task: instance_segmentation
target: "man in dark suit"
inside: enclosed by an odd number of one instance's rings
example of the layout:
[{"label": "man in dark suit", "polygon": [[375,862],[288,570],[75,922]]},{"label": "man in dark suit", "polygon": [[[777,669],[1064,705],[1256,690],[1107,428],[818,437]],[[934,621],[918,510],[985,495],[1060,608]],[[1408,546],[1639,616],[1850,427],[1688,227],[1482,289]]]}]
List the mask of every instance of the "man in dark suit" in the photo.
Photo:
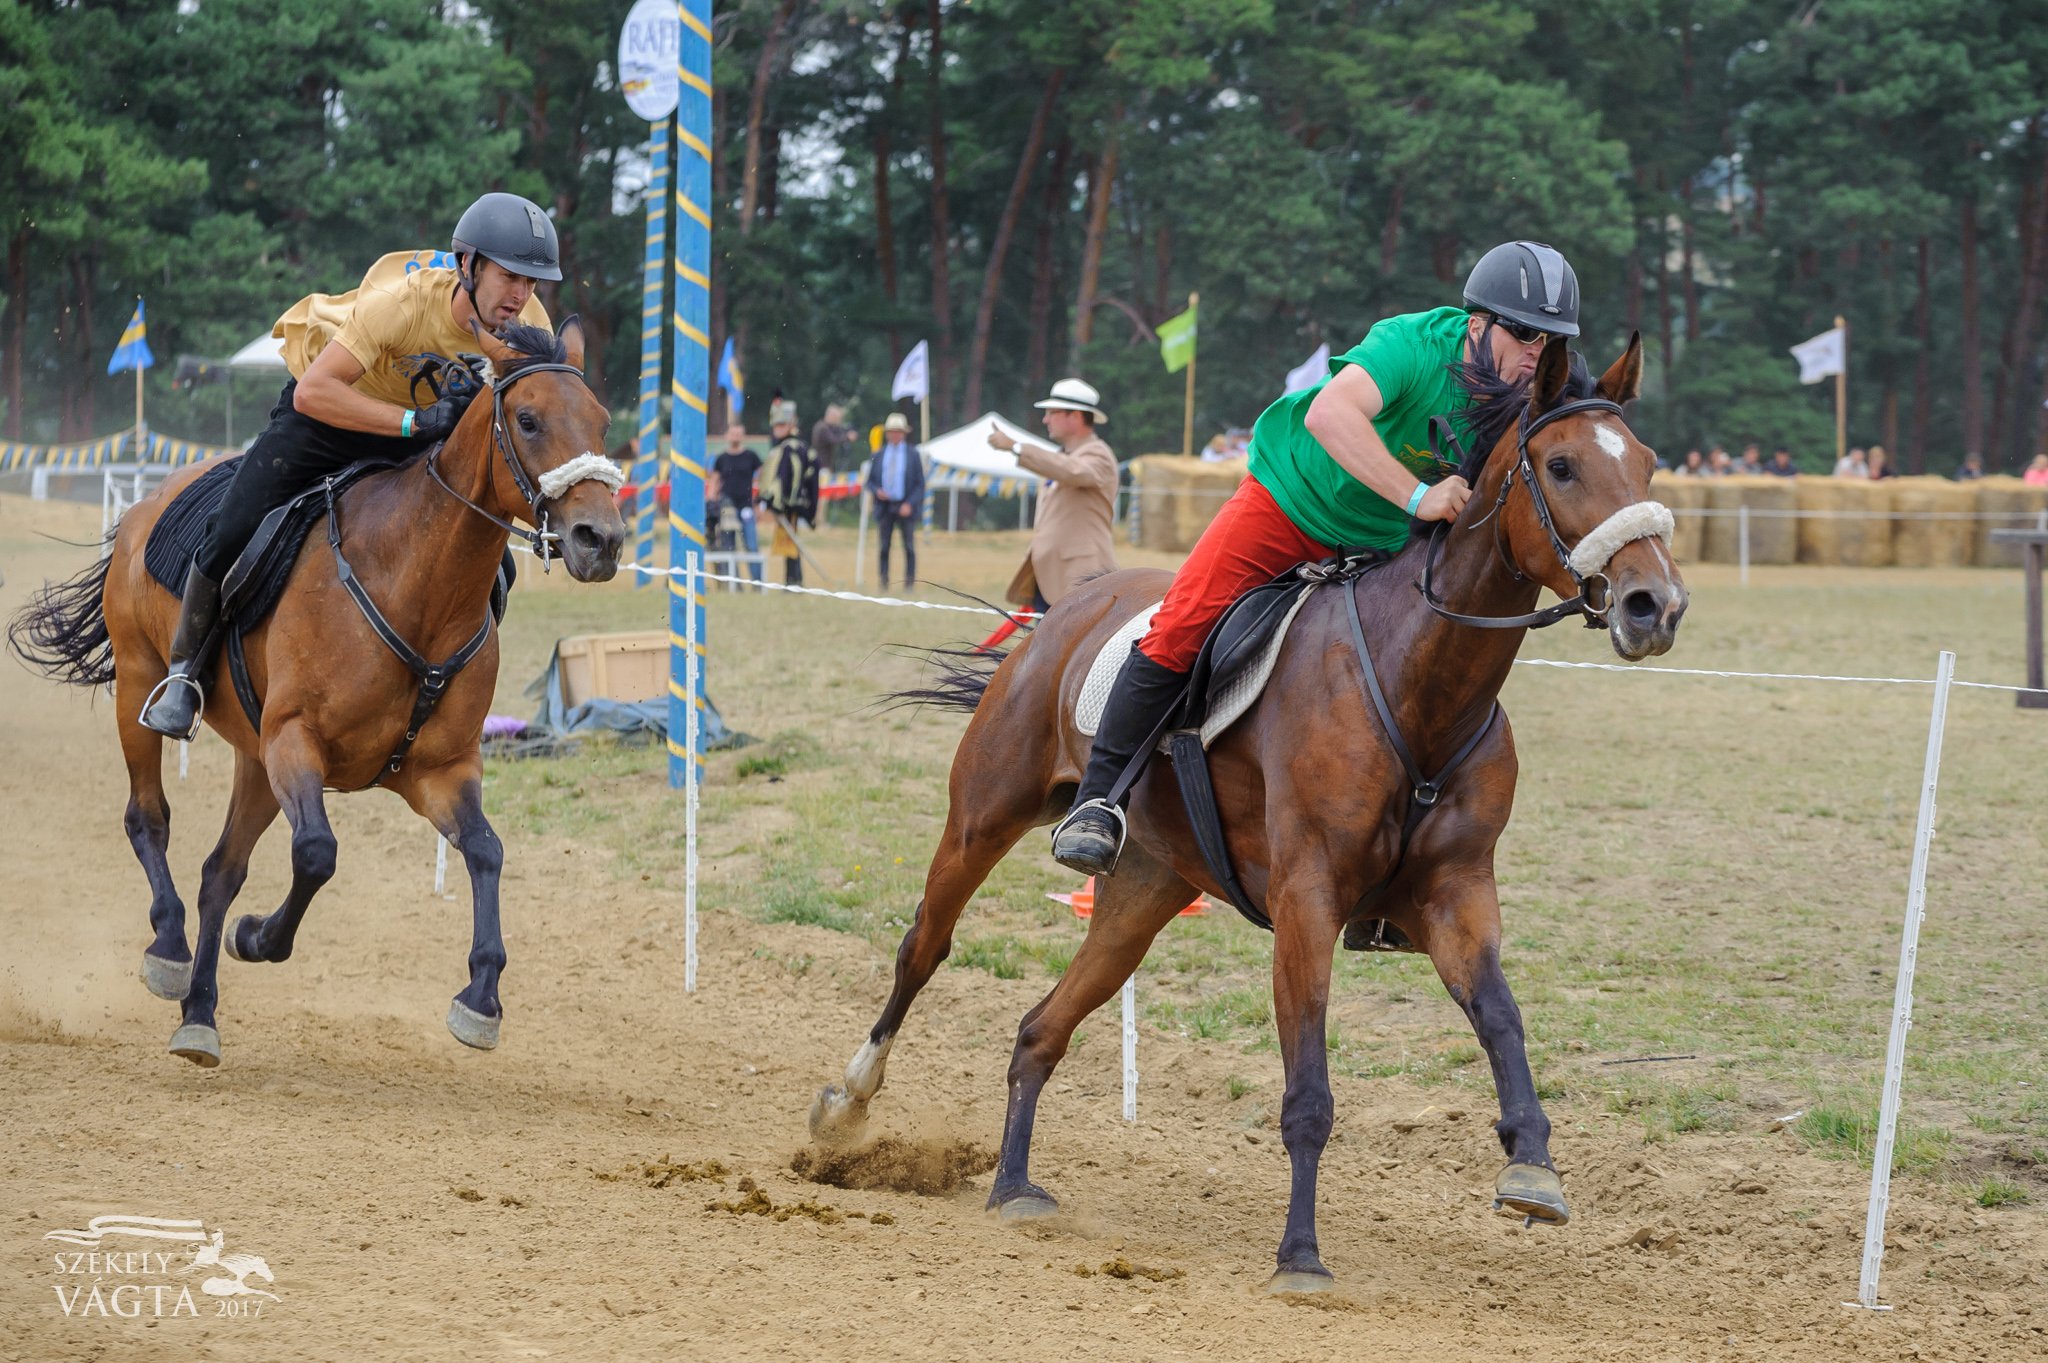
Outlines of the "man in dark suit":
[{"label": "man in dark suit", "polygon": [[880,532],[879,581],[884,588],[888,585],[892,531],[902,537],[905,561],[903,587],[907,590],[916,584],[915,530],[919,520],[925,494],[925,473],[919,449],[908,439],[910,424],[902,413],[891,413],[884,422],[882,447],[871,459],[865,487],[871,495]]}]

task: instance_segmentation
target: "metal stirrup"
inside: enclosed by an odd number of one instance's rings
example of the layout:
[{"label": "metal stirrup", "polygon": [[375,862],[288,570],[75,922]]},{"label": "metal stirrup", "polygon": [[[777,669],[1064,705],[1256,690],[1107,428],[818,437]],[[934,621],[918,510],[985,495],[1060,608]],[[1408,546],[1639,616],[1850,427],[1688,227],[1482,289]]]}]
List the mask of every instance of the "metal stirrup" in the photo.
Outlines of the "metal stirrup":
[{"label": "metal stirrup", "polygon": [[205,688],[194,676],[172,671],[159,681],[147,695],[138,715],[138,723],[143,723],[148,712],[172,683],[184,683],[194,689],[197,699],[197,705],[192,723],[185,736],[177,741],[190,742],[202,725],[206,700]]},{"label": "metal stirrup", "polygon": [[1061,833],[1083,812],[1092,808],[1100,808],[1110,813],[1116,821],[1118,833],[1116,849],[1112,856],[1112,865],[1120,858],[1128,837],[1128,819],[1123,809],[1105,799],[1093,798],[1075,807],[1054,827],[1053,838],[1056,842]]}]

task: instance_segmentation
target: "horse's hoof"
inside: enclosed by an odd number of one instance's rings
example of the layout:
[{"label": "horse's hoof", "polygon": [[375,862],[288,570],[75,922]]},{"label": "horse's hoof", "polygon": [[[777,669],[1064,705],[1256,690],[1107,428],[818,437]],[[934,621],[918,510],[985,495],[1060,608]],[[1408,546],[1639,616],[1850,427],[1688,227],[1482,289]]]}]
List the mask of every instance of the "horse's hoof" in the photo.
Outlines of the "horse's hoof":
[{"label": "horse's hoof", "polygon": [[1335,1290],[1335,1279],[1330,1273],[1299,1270],[1278,1270],[1264,1284],[1264,1290],[1268,1295],[1285,1296],[1303,1296],[1325,1293]]},{"label": "horse's hoof", "polygon": [[830,1084],[821,1089],[814,1099],[809,1115],[809,1128],[813,1141],[821,1145],[834,1146],[849,1144],[861,1134],[867,1118],[867,1104],[851,1098],[841,1084]]},{"label": "horse's hoof", "polygon": [[161,999],[172,1001],[181,1001],[189,994],[193,971],[193,962],[189,960],[181,962],[173,961],[145,952],[142,960],[141,977],[151,994]]},{"label": "horse's hoof", "polygon": [[452,1001],[446,1022],[448,1029],[454,1038],[466,1046],[482,1050],[494,1049],[498,1044],[502,1018],[485,1016],[469,1008],[458,999]]},{"label": "horse's hoof", "polygon": [[1005,1224],[1021,1223],[1045,1220],[1059,1215],[1061,1209],[1056,1199],[1041,1190],[1032,1190],[1007,1199],[1000,1203],[997,1209],[998,1220]]},{"label": "horse's hoof", "polygon": [[246,928],[252,932],[260,932],[261,920],[253,915],[243,915],[230,924],[222,937],[222,947],[232,959],[245,963],[259,961],[259,957],[244,952],[240,946],[241,933]]},{"label": "horse's hoof", "polygon": [[1525,1218],[1529,1221],[1562,1226],[1570,1220],[1570,1212],[1564,1197],[1560,1178],[1554,1171],[1540,1166],[1511,1163],[1497,1177],[1494,1209],[1504,1215]]},{"label": "horse's hoof", "polygon": [[215,1068],[221,1063],[221,1050],[219,1034],[215,1028],[199,1024],[184,1024],[174,1032],[168,1047],[170,1053],[186,1059],[204,1068]]}]

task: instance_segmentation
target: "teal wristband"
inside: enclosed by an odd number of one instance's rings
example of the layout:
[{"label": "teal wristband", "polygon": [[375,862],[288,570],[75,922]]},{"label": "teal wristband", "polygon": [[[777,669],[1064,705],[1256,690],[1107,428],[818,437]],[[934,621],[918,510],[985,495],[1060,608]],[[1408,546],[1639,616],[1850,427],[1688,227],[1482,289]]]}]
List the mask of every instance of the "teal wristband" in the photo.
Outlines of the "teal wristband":
[{"label": "teal wristband", "polygon": [[1416,515],[1420,505],[1426,495],[1430,485],[1419,481],[1410,497],[1406,509],[1407,515],[1412,518]]},{"label": "teal wristband", "polygon": [[409,438],[413,433],[413,425],[415,414],[414,410],[408,409],[403,412],[401,424],[401,438]]}]

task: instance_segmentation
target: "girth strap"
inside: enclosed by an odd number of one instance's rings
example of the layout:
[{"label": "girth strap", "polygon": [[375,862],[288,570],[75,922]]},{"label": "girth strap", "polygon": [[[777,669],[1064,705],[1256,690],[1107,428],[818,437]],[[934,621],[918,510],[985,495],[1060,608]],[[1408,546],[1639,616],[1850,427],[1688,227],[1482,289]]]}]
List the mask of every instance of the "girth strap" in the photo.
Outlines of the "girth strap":
[{"label": "girth strap", "polygon": [[339,579],[375,633],[420,681],[420,688],[402,738],[373,785],[400,770],[405,758],[451,682],[482,648],[492,631],[493,617],[488,608],[481,628],[454,654],[438,665],[430,662],[411,647],[383,615],[356,576],[342,550],[337,506],[331,479],[327,481],[327,513],[328,537]]}]

